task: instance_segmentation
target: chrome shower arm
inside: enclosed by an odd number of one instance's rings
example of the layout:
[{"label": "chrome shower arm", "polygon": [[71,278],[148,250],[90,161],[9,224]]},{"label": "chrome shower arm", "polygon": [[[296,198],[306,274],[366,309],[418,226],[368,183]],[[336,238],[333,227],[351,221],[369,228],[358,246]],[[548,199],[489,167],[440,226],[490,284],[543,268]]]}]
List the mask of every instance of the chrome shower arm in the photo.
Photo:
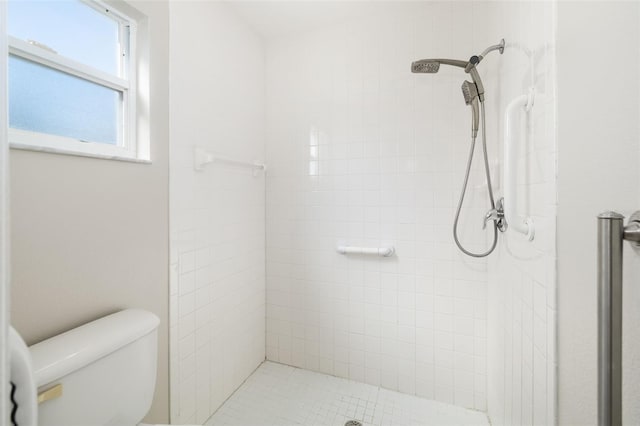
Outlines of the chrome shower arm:
[{"label": "chrome shower arm", "polygon": [[500,44],[493,45],[484,50],[480,55],[475,55],[471,56],[465,68],[465,72],[470,73],[471,70],[482,61],[487,54],[498,49],[501,55],[504,52],[505,42],[502,38]]},{"label": "chrome shower arm", "polygon": [[504,51],[505,45],[505,40],[501,38],[501,42],[499,44],[493,45],[484,50],[479,56],[483,58],[489,53],[496,50],[499,50],[501,55]]},{"label": "chrome shower arm", "polygon": [[480,63],[488,53],[493,52],[491,51],[499,50],[500,54],[504,53],[505,41],[506,40],[502,39],[499,44],[493,45],[484,50],[480,55],[476,56],[472,56],[467,63],[465,67],[465,72],[469,73],[477,87],[480,100],[482,103],[484,100],[484,88],[480,77],[476,69],[476,65]]}]

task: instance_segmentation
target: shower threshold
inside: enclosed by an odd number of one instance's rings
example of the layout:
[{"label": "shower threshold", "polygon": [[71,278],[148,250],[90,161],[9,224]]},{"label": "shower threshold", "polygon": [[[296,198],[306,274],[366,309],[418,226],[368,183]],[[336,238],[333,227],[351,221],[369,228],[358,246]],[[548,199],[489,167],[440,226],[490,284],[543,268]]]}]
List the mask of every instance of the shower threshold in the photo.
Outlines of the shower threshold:
[{"label": "shower threshold", "polygon": [[358,422],[365,426],[434,426],[447,425],[456,426],[479,425],[486,426],[490,424],[485,413],[400,393],[357,382],[267,361],[260,366],[204,425],[211,426],[286,426],[293,425],[316,426],[342,426],[352,421]]}]

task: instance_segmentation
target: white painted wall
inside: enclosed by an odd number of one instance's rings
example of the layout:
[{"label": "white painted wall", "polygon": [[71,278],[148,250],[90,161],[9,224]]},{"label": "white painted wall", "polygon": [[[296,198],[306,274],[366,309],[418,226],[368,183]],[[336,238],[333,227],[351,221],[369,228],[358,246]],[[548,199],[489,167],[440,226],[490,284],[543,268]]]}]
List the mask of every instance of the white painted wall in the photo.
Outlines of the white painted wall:
[{"label": "white painted wall", "polygon": [[[628,216],[640,206],[638,183],[640,178],[638,133],[640,108],[638,100],[640,67],[639,60],[639,5],[635,2],[602,1],[598,2],[558,2],[558,146],[559,152],[558,187],[558,423],[562,425],[596,425],[597,368],[596,215],[604,210],[616,210]],[[640,406],[637,398],[640,380],[638,335],[640,292],[637,285],[640,274],[640,258],[625,242],[623,365],[624,369],[624,392],[623,411],[625,424],[640,424]]]},{"label": "white painted wall", "polygon": [[[499,88],[488,96],[490,135],[500,138],[500,154],[504,149],[503,129],[505,108],[513,98],[527,93],[530,87],[535,87],[535,104],[527,120],[522,113],[520,117],[521,128],[516,131],[514,141],[521,145],[518,165],[517,200],[506,200],[517,203],[519,212],[532,217],[536,230],[534,242],[528,242],[524,236],[511,230],[501,236],[498,248],[489,260],[488,269],[488,371],[488,412],[494,425],[532,424],[539,425],[555,424],[555,375],[556,367],[555,352],[556,198],[556,137],[555,116],[556,94],[555,65],[555,2],[490,2],[486,7],[488,42],[505,37],[508,44],[501,59],[481,63],[488,86]],[[502,178],[496,181],[503,196],[504,183]]]},{"label": "white painted wall", "polygon": [[[486,301],[486,262],[465,257],[454,246],[451,229],[469,146],[470,114],[459,88],[465,76],[461,70],[442,67],[438,75],[411,75],[410,61],[426,57],[466,58],[498,40],[473,37],[486,25],[474,18],[486,12],[480,3],[448,2],[388,3],[385,15],[368,18],[353,18],[318,29],[270,38],[267,50],[267,156],[269,167],[267,183],[267,357],[271,360],[481,410],[486,410]],[[485,189],[474,189],[484,182],[480,161],[476,160],[461,225],[462,241],[477,252],[489,244],[479,227],[488,206]],[[334,249],[338,243],[367,246],[396,245],[397,257],[383,259],[341,256]],[[492,140],[490,149],[495,153],[496,142]]]},{"label": "white painted wall", "polygon": [[171,250],[170,342],[171,352],[171,418],[174,423],[203,423],[265,358],[265,289],[264,242],[265,236],[264,175],[254,176],[247,169],[211,164],[201,173],[193,170],[193,147],[197,145],[220,155],[247,161],[262,160],[264,156],[264,51],[261,40],[222,2],[171,2],[170,9],[171,41],[171,120],[170,206]]},{"label": "white painted wall", "polygon": [[[3,120],[0,130],[0,349],[0,383],[8,383],[8,352],[7,348],[9,319],[9,285],[10,281],[9,266],[9,240],[8,236],[9,226],[8,222],[9,218],[8,195],[9,184],[8,163],[7,121]],[[6,81],[7,57],[6,24],[6,3],[0,3],[0,81]],[[7,386],[0,386],[0,422],[9,424],[9,412],[7,403],[9,396]],[[7,96],[6,85],[1,85],[0,90],[0,116],[7,117]]]},{"label": "white painted wall", "polygon": [[139,32],[147,34],[148,54],[140,57],[139,68],[148,70],[148,93],[140,93],[139,112],[143,117],[145,131],[149,132],[152,164],[140,164],[12,149],[10,154],[11,228],[11,322],[28,344],[33,344],[105,315],[127,308],[147,309],[159,316],[158,372],[154,402],[146,420],[149,424],[168,422],[169,379],[168,368],[168,242],[169,102],[168,75],[169,9],[166,1],[116,1],[117,6],[139,19]]}]

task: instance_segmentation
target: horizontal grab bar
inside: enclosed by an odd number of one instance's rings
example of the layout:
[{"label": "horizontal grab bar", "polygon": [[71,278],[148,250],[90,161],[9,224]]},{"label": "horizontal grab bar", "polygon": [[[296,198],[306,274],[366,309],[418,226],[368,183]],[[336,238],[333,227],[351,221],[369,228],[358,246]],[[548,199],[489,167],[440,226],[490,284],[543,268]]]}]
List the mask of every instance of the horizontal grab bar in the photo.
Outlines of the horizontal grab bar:
[{"label": "horizontal grab bar", "polygon": [[202,171],[204,165],[211,163],[223,163],[242,167],[252,168],[255,176],[258,170],[266,171],[266,165],[259,162],[249,162],[218,156],[199,147],[194,147],[194,169],[197,171]]},{"label": "horizontal grab bar", "polygon": [[389,257],[395,255],[395,249],[393,246],[381,247],[369,247],[347,246],[338,246],[337,251],[341,254],[356,254],[373,255],[377,255],[383,257]]}]

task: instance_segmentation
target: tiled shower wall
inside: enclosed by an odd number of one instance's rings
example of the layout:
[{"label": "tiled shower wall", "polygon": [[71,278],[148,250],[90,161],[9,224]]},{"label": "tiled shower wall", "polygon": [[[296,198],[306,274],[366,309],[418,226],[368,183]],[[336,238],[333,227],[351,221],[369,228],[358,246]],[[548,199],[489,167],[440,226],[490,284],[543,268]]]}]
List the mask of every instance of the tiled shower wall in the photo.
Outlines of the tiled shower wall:
[{"label": "tiled shower wall", "polygon": [[[533,218],[536,231],[535,240],[530,242],[522,235],[510,231],[502,235],[497,251],[489,260],[488,268],[489,302],[488,340],[489,371],[488,380],[489,414],[494,425],[531,424],[541,425],[556,424],[556,303],[556,170],[557,154],[556,143],[555,2],[492,2],[488,4],[487,27],[493,39],[504,37],[507,41],[507,48],[497,67],[495,63],[486,69],[493,78],[487,78],[488,84],[500,86],[498,101],[490,104],[503,114],[508,103],[517,96],[527,93],[530,87],[535,87],[535,103],[528,117],[520,113],[520,127],[515,140],[522,147],[518,165],[518,211]],[[504,116],[498,115],[491,133],[503,137]]]},{"label": "tiled shower wall", "polygon": [[490,134],[502,136],[503,114],[508,103],[517,96],[527,93],[530,87],[535,87],[535,104],[528,117],[520,115],[521,129],[515,133],[517,142],[522,147],[518,165],[518,211],[534,220],[536,232],[534,241],[529,243],[523,235],[511,232],[502,235],[497,250],[488,260],[488,372],[488,412],[494,425],[534,424],[543,425],[556,423],[556,223],[556,174],[557,152],[556,145],[555,2],[505,2],[487,3],[487,30],[491,40],[507,39],[507,49],[499,61],[486,59],[487,86],[500,88],[496,101],[490,103],[489,115],[498,118],[490,120]]},{"label": "tiled shower wall", "polygon": [[[451,230],[469,148],[470,114],[459,88],[466,74],[443,66],[437,75],[411,75],[410,61],[426,57],[466,58],[498,40],[476,37],[486,26],[479,18],[487,13],[486,4],[454,2],[394,3],[382,17],[357,18],[335,26],[269,40],[267,47],[267,158],[270,167],[267,180],[267,359],[481,410],[487,409],[487,262],[463,256],[454,246]],[[480,251],[489,246],[489,236],[479,228],[487,208],[486,187],[477,155],[461,221],[460,238],[471,250]],[[375,247],[393,245],[397,255],[390,258],[339,255],[336,251],[337,244]],[[495,156],[498,142],[491,140],[489,148]],[[498,90],[491,83],[487,90]],[[485,61],[500,61],[497,56]]]},{"label": "tiled shower wall", "polygon": [[264,155],[264,74],[262,70],[264,51],[261,40],[221,2],[171,2],[171,144],[170,183],[171,243],[170,349],[171,423],[202,424],[265,359],[265,233],[264,174],[260,173],[254,177],[251,171],[240,167],[209,164],[200,172],[194,171],[194,147],[199,146],[215,154],[244,161],[262,160]]},{"label": "tiled shower wall", "polygon": [[[261,42],[220,3],[172,3],[171,237],[172,241],[171,346],[172,421],[200,422],[207,418],[265,356],[284,363],[489,412],[494,424],[553,423],[555,416],[555,155],[554,3],[530,2],[412,2],[377,3],[377,12],[324,28],[268,39],[265,66]],[[479,67],[487,89],[489,149],[496,188],[500,193],[501,113],[509,100],[535,85],[538,93],[520,166],[520,209],[534,217],[537,228],[536,240],[530,244],[517,235],[504,235],[489,262],[463,256],[452,243],[451,228],[469,147],[470,113],[459,90],[464,73],[443,66],[437,75],[411,75],[409,62],[424,57],[466,58],[504,37],[508,40],[504,57],[493,53]],[[490,235],[480,231],[480,221],[487,209],[486,190],[478,149],[459,230],[464,244],[476,252],[490,245]],[[233,167],[210,166],[197,174],[192,168],[194,144],[226,156],[249,160],[263,158],[264,85],[266,89],[266,152],[269,169],[266,185],[266,228],[264,178]],[[396,256],[389,258],[338,255],[336,245],[395,246]],[[264,338],[264,242],[266,232],[266,343]],[[192,40],[207,40],[208,56],[195,44]]]}]

